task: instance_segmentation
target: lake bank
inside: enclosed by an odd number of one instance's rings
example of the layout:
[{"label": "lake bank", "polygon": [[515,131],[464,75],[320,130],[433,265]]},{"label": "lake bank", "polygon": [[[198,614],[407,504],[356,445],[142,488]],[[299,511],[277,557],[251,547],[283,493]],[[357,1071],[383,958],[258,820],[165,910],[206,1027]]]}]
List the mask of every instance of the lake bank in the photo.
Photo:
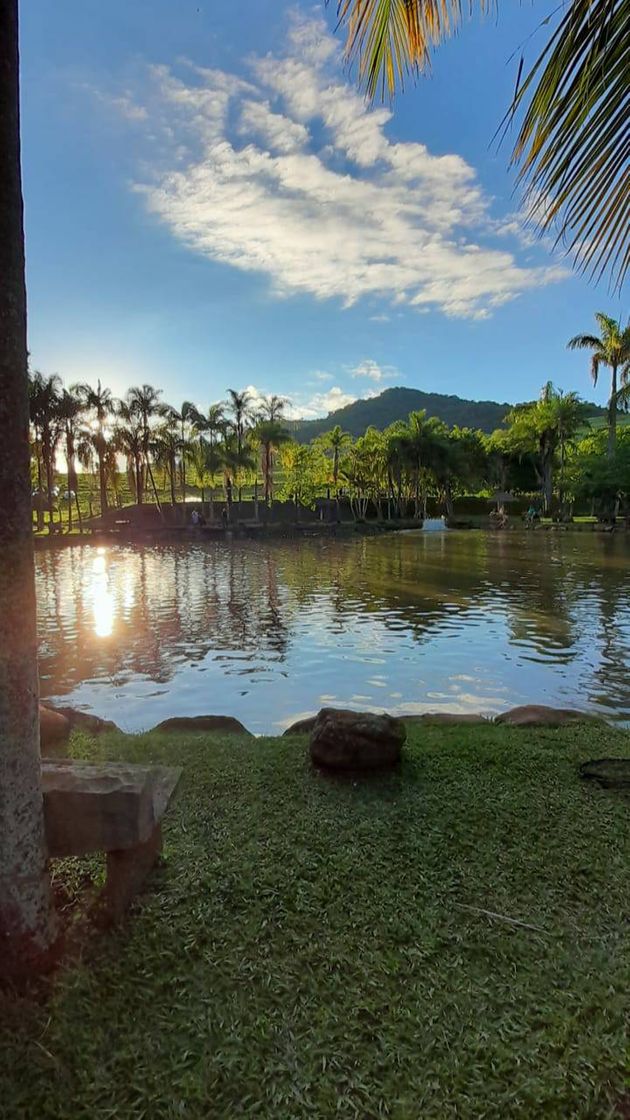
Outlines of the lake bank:
[{"label": "lake bank", "polygon": [[[367,782],[331,781],[311,770],[305,738],[251,740],[208,736],[75,736],[74,755],[184,765],[181,790],[165,821],[165,866],[156,872],[126,925],[94,942],[89,957],[57,974],[46,999],[2,999],[0,1092],[10,1115],[44,1114],[58,1120],[75,1114],[168,1117],[180,1110],[194,1119],[255,1115],[423,1118],[473,1120],[479,1116],[604,1118],[620,1102],[627,1073],[626,992],[630,962],[627,926],[628,803],[579,781],[578,763],[595,756],[630,754],[628,733],[592,726],[553,731],[483,727],[413,729],[399,771]],[[71,915],[99,866],[90,860],[57,864],[55,885]]]}]

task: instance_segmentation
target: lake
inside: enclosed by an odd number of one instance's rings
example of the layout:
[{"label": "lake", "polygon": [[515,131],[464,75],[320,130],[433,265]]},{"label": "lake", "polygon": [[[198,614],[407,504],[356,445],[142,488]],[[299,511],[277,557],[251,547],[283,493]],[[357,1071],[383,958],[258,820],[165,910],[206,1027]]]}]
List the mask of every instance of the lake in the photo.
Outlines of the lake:
[{"label": "lake", "polygon": [[630,722],[630,541],[596,534],[449,532],[412,532],[354,539],[94,547],[79,546],[36,554],[42,697],[92,710],[131,731],[147,729],[168,716],[212,713],[236,715],[255,733],[277,733],[290,722],[327,705],[402,712],[434,710],[496,713],[516,704],[532,702],[589,709],[614,719]]}]

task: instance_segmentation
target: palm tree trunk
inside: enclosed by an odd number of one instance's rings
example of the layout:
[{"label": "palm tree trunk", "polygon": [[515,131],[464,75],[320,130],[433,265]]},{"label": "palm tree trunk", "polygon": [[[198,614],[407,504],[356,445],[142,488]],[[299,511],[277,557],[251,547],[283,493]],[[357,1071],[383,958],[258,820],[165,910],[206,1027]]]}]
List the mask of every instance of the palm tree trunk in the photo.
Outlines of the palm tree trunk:
[{"label": "palm tree trunk", "polygon": [[101,518],[107,513],[108,507],[107,488],[106,467],[101,453],[100,452],[98,457],[99,479]]},{"label": "palm tree trunk", "polygon": [[54,933],[51,917],[49,880],[47,871],[40,770],[36,613],[33,557],[26,330],[26,301],[19,126],[18,0],[4,0],[0,7],[0,272],[3,284],[0,299],[0,492],[4,496],[0,513],[0,791],[0,933],[2,948],[0,968],[10,974],[14,968],[39,960],[52,944]]},{"label": "palm tree trunk", "polygon": [[[186,497],[186,473],[185,450],[184,444],[185,442],[185,431],[184,422],[182,419],[181,430],[181,478],[182,500],[185,507]],[[202,500],[202,511],[203,509],[203,498]],[[184,519],[185,517],[185,509],[184,507]]]},{"label": "palm tree trunk", "polygon": [[607,454],[609,458],[613,457],[615,451],[616,441],[617,415],[617,393],[618,389],[617,378],[618,369],[616,363],[612,367],[611,394],[608,405],[608,441]]}]

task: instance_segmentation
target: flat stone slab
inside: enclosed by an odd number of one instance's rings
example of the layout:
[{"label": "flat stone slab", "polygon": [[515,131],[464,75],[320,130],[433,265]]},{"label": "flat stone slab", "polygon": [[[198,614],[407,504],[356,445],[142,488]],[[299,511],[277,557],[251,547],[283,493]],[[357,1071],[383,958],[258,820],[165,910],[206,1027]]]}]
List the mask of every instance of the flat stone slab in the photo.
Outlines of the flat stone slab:
[{"label": "flat stone slab", "polygon": [[238,734],[242,736],[252,737],[251,732],[235,717],[221,715],[201,715],[189,717],[173,717],[165,720],[153,728],[153,732],[182,734],[187,733],[197,733],[206,731],[230,734]]},{"label": "flat stone slab", "polygon": [[112,762],[93,763],[66,759],[42,760],[42,784],[46,838],[49,853],[52,857],[125,850],[147,843],[159,824],[182,773],[180,768]]},{"label": "flat stone slab", "polygon": [[399,762],[402,748],[406,738],[406,729],[402,721],[386,714],[325,708],[318,713],[311,735],[310,750],[312,761],[317,765],[339,771],[366,771],[393,766]]},{"label": "flat stone slab", "polygon": [[499,715],[495,719],[495,723],[513,726],[534,727],[556,727],[579,722],[591,721],[597,718],[590,713],[574,709],[567,709],[557,708],[541,705],[526,705],[517,707]]}]

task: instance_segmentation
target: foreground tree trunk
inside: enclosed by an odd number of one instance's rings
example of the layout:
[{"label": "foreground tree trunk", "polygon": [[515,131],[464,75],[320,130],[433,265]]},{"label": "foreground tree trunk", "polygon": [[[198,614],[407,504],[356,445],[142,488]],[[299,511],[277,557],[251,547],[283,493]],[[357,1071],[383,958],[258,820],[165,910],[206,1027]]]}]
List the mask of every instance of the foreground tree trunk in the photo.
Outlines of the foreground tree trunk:
[{"label": "foreground tree trunk", "polygon": [[4,970],[40,957],[51,945],[52,928],[40,782],[37,651],[30,482],[27,377],[26,306],[19,128],[18,35],[17,0],[0,0],[0,276],[2,280],[0,299],[0,492],[3,498],[0,510],[0,968]]}]

